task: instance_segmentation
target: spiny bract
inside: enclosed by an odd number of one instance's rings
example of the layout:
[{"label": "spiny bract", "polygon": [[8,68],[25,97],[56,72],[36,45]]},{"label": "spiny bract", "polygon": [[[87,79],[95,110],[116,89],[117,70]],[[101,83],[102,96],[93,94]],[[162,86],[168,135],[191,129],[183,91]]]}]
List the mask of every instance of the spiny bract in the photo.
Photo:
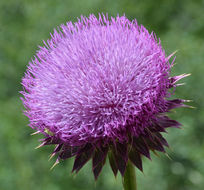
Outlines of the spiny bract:
[{"label": "spiny bract", "polygon": [[57,144],[52,156],[58,155],[57,161],[75,156],[73,171],[78,172],[88,160],[92,158],[93,172],[96,180],[102,168],[108,154],[111,167],[116,176],[118,169],[123,176],[128,159],[142,171],[142,155],[150,158],[149,150],[165,152],[164,146],[169,146],[160,133],[165,131],[166,127],[179,127],[180,123],[167,117],[164,113],[176,107],[184,106],[184,100],[178,99],[169,100],[171,95],[169,89],[176,86],[176,82],[187,75],[170,77],[170,70],[173,64],[168,61],[172,55],[166,57],[165,52],[153,32],[149,33],[144,27],[137,24],[136,20],[130,21],[124,16],[109,19],[107,15],[99,14],[98,20],[93,14],[87,18],[82,16],[76,23],[69,22],[56,30],[51,35],[51,39],[44,43],[45,47],[40,47],[34,58],[29,64],[26,74],[22,81],[24,87],[22,100],[26,109],[25,113],[29,118],[31,127],[45,136],[41,145]]}]

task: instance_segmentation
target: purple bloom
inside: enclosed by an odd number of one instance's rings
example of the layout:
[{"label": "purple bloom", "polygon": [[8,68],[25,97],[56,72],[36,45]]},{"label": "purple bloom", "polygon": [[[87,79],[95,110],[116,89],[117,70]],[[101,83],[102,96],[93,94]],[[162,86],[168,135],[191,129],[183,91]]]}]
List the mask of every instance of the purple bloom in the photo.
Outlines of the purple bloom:
[{"label": "purple bloom", "polygon": [[108,154],[111,167],[116,176],[118,169],[123,176],[128,159],[142,171],[142,164],[141,155],[150,158],[150,150],[165,152],[164,146],[169,146],[160,133],[169,127],[179,127],[180,123],[167,117],[165,113],[174,108],[184,106],[184,100],[179,99],[169,100],[171,94],[168,89],[176,87],[176,82],[187,75],[170,77],[170,70],[173,64],[168,61],[172,55],[167,57],[154,33],[150,33],[142,26],[138,26],[136,20],[130,21],[124,16],[109,19],[104,15],[99,15],[99,19],[90,14],[89,18],[83,17],[75,23],[68,22],[52,34],[50,41],[44,42],[45,46],[40,48],[35,57],[30,63],[22,83],[24,88],[22,100],[26,109],[25,114],[30,118],[30,125],[34,130],[45,135],[41,146],[46,145],[57,144],[53,154],[58,156],[57,161],[75,156],[73,171],[78,172],[88,160],[92,158],[93,172],[96,180],[102,168]]}]

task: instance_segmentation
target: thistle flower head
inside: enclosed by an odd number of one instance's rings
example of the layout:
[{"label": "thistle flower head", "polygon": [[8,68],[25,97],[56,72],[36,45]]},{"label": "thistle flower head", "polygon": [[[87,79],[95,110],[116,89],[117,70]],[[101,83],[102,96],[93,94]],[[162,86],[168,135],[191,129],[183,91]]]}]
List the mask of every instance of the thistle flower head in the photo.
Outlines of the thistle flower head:
[{"label": "thistle flower head", "polygon": [[25,113],[29,118],[31,127],[45,136],[41,145],[57,144],[53,153],[58,155],[57,161],[75,156],[73,171],[78,172],[88,160],[92,159],[94,176],[97,178],[104,164],[108,153],[111,167],[116,176],[118,169],[123,176],[129,158],[141,171],[142,169],[141,155],[150,158],[149,150],[165,152],[164,146],[169,146],[160,133],[165,131],[166,127],[179,127],[179,123],[167,117],[165,113],[172,109],[183,105],[184,100],[178,99],[170,100],[169,88],[175,88],[175,83],[186,75],[170,77],[170,70],[173,63],[168,62],[171,56],[166,56],[160,42],[153,33],[149,33],[144,27],[137,24],[136,20],[130,21],[124,16],[109,19],[106,15],[99,15],[98,20],[93,14],[87,18],[82,16],[76,23],[69,22],[55,31],[50,40],[44,42],[44,46],[40,47],[34,58],[30,63],[22,83],[24,88],[22,100],[26,109]]}]

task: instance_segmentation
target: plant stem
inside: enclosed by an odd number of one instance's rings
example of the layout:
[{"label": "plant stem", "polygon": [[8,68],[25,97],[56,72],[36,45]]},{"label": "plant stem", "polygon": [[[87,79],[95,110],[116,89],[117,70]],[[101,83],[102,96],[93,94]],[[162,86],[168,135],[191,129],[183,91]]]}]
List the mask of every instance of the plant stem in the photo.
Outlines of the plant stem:
[{"label": "plant stem", "polygon": [[137,190],[136,179],[135,169],[131,162],[129,160],[127,166],[127,167],[125,172],[123,180],[123,184],[124,190]]}]

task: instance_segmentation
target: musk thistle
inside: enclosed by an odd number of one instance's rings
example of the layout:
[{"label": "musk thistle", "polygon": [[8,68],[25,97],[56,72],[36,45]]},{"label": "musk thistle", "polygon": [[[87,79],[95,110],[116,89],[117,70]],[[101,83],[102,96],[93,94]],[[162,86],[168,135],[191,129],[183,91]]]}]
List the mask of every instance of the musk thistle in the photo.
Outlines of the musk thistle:
[{"label": "musk thistle", "polygon": [[170,99],[172,93],[168,90],[177,86],[176,82],[188,75],[170,76],[170,72],[174,61],[169,61],[173,55],[166,56],[160,42],[152,31],[150,34],[144,26],[139,26],[136,20],[130,21],[124,16],[114,18],[100,13],[98,18],[91,14],[88,18],[83,16],[75,23],[69,22],[55,30],[50,39],[44,42],[44,46],[39,48],[29,65],[22,81],[23,88],[22,95],[22,100],[26,109],[25,114],[30,120],[30,127],[45,136],[40,146],[51,145],[57,145],[51,156],[57,156],[57,162],[71,157],[75,157],[74,165],[72,171],[77,173],[91,158],[93,172],[96,180],[104,165],[107,156],[114,175],[119,171],[123,177],[128,161],[132,162],[138,169],[142,170],[142,155],[150,159],[150,151],[157,151],[164,152],[168,144],[161,134],[169,127],[179,127],[180,123],[171,119],[166,115],[171,109],[184,106],[185,99]]}]

